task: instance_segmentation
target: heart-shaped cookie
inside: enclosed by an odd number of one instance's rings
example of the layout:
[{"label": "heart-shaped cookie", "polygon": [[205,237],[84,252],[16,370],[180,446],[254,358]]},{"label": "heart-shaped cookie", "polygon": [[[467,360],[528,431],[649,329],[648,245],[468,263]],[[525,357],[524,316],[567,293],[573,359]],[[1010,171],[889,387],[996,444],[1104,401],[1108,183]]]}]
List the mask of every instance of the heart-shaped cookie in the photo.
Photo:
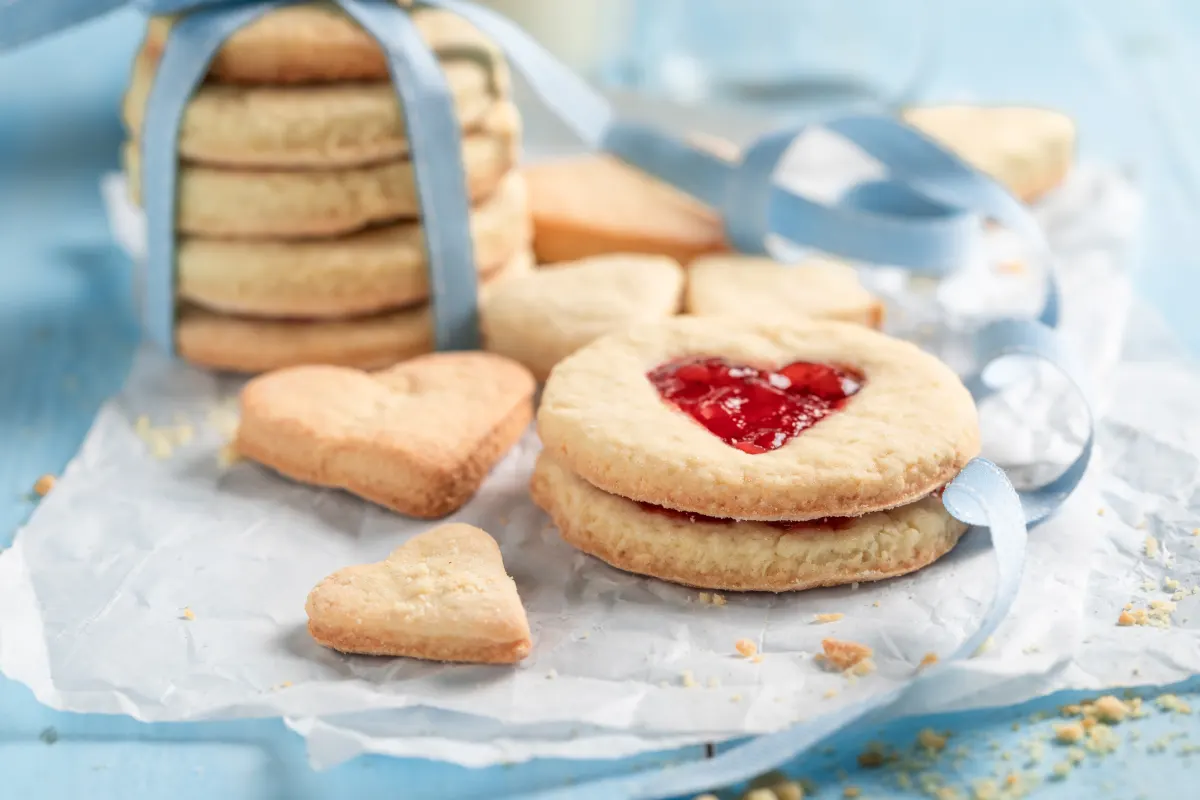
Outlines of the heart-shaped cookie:
[{"label": "heart-shaped cookie", "polygon": [[247,383],[241,394],[241,416],[236,445],[240,454],[301,482],[344,489],[400,513],[423,518],[438,518],[456,511],[473,496],[491,469],[521,436],[532,418],[533,378],[524,367],[503,357],[478,351],[428,354],[375,374],[334,366],[299,366],[265,374]]},{"label": "heart-shaped cookie", "polygon": [[467,524],[451,524],[414,536],[382,562],[345,568],[327,577],[310,592],[306,605],[310,634],[318,643],[345,653],[410,657],[430,660],[476,663],[515,663],[529,654],[532,636],[514,581],[506,573],[497,543],[485,532]]}]

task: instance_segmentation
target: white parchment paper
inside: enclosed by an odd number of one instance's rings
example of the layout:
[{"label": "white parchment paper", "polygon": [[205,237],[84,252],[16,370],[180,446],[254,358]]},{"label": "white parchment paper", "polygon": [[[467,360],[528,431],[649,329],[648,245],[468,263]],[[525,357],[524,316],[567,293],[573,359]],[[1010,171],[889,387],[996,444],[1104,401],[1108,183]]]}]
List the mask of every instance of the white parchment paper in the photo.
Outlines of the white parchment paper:
[{"label": "white parchment paper", "polygon": [[[697,592],[617,572],[569,548],[527,496],[526,483],[539,444],[531,431],[495,470],[477,497],[451,519],[477,524],[496,536],[529,613],[536,645],[530,659],[510,669],[343,656],[316,646],[305,633],[304,596],[323,576],[343,566],[381,559],[405,539],[434,525],[398,517],[344,494],[296,485],[250,463],[223,466],[217,454],[229,436],[229,404],[240,383],[169,362],[148,349],[140,352],[124,390],[102,409],[78,456],[0,561],[0,671],[29,685],[43,703],[72,711],[125,713],[149,721],[280,715],[308,738],[314,763],[325,766],[363,752],[418,756],[481,765],[549,756],[604,758],[779,729],[907,680],[925,652],[947,653],[978,622],[994,581],[985,539],[974,533],[944,560],[913,576],[882,583],[780,596],[730,595],[724,607],[700,603]],[[1200,669],[1194,627],[1117,629],[1115,615],[1131,599],[1165,596],[1139,587],[1148,579],[1200,580],[1193,540],[1200,432],[1188,423],[1200,376],[1166,356],[1162,338],[1125,335],[1130,293],[1123,265],[1140,210],[1136,193],[1110,169],[1084,168],[1038,211],[1062,260],[1066,300],[1064,331],[1101,391],[1101,462],[1059,517],[1033,532],[1022,595],[992,647],[901,710],[910,712],[1014,702],[1056,687],[1171,680]],[[961,368],[970,366],[963,333],[990,316],[1037,306],[1041,275],[1017,241],[993,230],[976,263],[941,285],[876,268],[863,277],[889,299],[892,331],[914,338]],[[1053,380],[1032,373],[1014,392],[985,409],[985,455],[1012,466],[1064,463],[1083,440],[1081,409]],[[811,660],[827,635],[874,646],[879,672],[854,683],[819,670]],[[788,176],[813,190],[870,167],[818,140],[793,161]],[[142,234],[116,180],[107,185],[117,239],[136,254]],[[755,640],[764,655],[760,664],[738,657],[732,645],[740,637]],[[1150,530],[1165,544],[1157,562],[1147,561],[1141,545]],[[846,614],[834,624],[813,625],[814,613]],[[1157,385],[1151,396],[1131,387]],[[685,671],[700,685],[685,688]]]}]

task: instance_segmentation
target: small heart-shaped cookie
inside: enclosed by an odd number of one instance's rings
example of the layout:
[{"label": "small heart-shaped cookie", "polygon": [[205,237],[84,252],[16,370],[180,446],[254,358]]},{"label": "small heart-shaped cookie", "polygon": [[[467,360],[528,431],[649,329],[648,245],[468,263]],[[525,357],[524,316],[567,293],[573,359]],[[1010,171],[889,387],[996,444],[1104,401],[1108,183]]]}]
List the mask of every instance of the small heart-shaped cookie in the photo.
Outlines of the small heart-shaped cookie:
[{"label": "small heart-shaped cookie", "polygon": [[343,367],[307,366],[288,368],[263,375],[247,383],[241,394],[241,416],[236,445],[238,453],[301,482],[343,489],[408,516],[437,519],[458,509],[474,495],[491,469],[520,437],[532,419],[535,382],[525,367],[498,355],[478,352],[448,352],[423,356],[374,374]]},{"label": "small heart-shaped cookie", "polygon": [[306,605],[310,634],[318,643],[345,653],[408,657],[431,660],[474,663],[515,663],[529,654],[532,641],[526,615],[513,581],[506,573],[497,543],[485,532],[468,524],[450,524],[415,536],[380,563],[344,568],[326,578],[310,592]]}]

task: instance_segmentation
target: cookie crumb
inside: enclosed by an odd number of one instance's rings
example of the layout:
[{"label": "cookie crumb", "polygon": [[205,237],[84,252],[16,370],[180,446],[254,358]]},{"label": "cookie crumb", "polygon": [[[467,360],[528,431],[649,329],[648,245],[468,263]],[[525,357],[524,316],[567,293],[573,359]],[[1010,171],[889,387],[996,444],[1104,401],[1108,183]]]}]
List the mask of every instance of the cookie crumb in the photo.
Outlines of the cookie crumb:
[{"label": "cookie crumb", "polygon": [[735,641],[735,648],[739,654],[746,658],[750,658],[756,655],[757,651],[757,647],[753,641],[744,638]]},{"label": "cookie crumb", "polygon": [[193,611],[188,607],[184,607],[182,614],[182,619],[189,621],[194,621],[196,617]]},{"label": "cookie crumb", "polygon": [[922,658],[919,664],[918,668],[924,668],[938,662],[938,657],[936,653],[932,652],[927,652]]},{"label": "cookie crumb", "polygon": [[1086,758],[1086,751],[1077,747],[1072,747],[1067,750],[1067,760],[1074,765],[1080,765]]},{"label": "cookie crumb", "polygon": [[696,796],[693,800],[720,800],[716,795],[709,793]]},{"label": "cookie crumb", "polygon": [[814,615],[813,622],[815,624],[825,624],[838,621],[844,618],[844,613],[835,612],[833,613],[819,613]]},{"label": "cookie crumb", "polygon": [[1106,510],[1102,507],[1097,509],[1097,515],[1100,516],[1104,516]]},{"label": "cookie crumb", "polygon": [[1200,536],[1200,527],[1196,527],[1198,528],[1193,528],[1191,532],[1192,536]]},{"label": "cookie crumb", "polygon": [[783,781],[771,787],[775,800],[804,800],[804,790],[798,782],[794,781]]},{"label": "cookie crumb", "polygon": [[844,672],[871,658],[873,651],[871,647],[855,642],[838,640],[829,638],[822,641],[823,652],[815,657],[816,661],[835,671]]},{"label": "cookie crumb", "polygon": [[1180,585],[1179,580],[1169,577],[1164,577],[1163,582],[1163,588],[1169,591],[1173,591],[1178,589]]},{"label": "cookie crumb", "polygon": [[758,664],[762,663],[764,657],[760,654],[757,654],[750,658],[751,663]]},{"label": "cookie crumb", "polygon": [[727,602],[726,598],[722,595],[715,593],[711,594],[711,601],[712,605],[717,606],[725,606]]},{"label": "cookie crumb", "polygon": [[1129,711],[1129,707],[1119,699],[1111,695],[1106,695],[1097,699],[1093,705],[1096,717],[1101,721],[1109,724],[1118,723],[1124,720]]},{"label": "cookie crumb", "polygon": [[697,597],[698,601],[702,604],[706,605],[711,604],[712,600],[712,595],[707,592],[700,592]]},{"label": "cookie crumb", "polygon": [[917,743],[924,749],[929,752],[941,752],[946,746],[948,735],[943,735],[939,734],[930,728],[925,728],[918,732],[917,737]]},{"label": "cookie crumb", "polygon": [[1144,552],[1147,557],[1151,559],[1157,558],[1159,551],[1159,544],[1157,539],[1151,535],[1145,537],[1144,548]]},{"label": "cookie crumb", "polygon": [[988,778],[978,780],[973,783],[971,796],[972,800],[999,800],[1000,796],[1000,791],[996,782],[992,779]]},{"label": "cookie crumb", "polygon": [[855,786],[847,786],[843,791],[843,798],[857,798],[861,796],[861,789]]},{"label": "cookie crumb", "polygon": [[1187,702],[1173,694],[1163,694],[1156,698],[1155,703],[1161,710],[1168,712],[1183,714],[1190,714],[1192,710]]},{"label": "cookie crumb", "polygon": [[1025,272],[1026,268],[1024,262],[1016,259],[1000,261],[996,266],[996,270],[1000,273],[1005,274],[1021,274]]},{"label": "cookie crumb", "polygon": [[749,790],[743,797],[742,800],[776,800],[776,795],[770,788],[760,787]]},{"label": "cookie crumb", "polygon": [[52,491],[55,485],[57,480],[56,476],[49,474],[45,474],[38,478],[33,487],[34,493],[39,497],[44,497]]},{"label": "cookie crumb", "polygon": [[1068,744],[1076,743],[1082,740],[1085,734],[1083,727],[1079,722],[1072,722],[1054,725],[1054,729],[1056,740],[1061,743]]},{"label": "cookie crumb", "polygon": [[1116,750],[1120,740],[1112,728],[1104,725],[1097,725],[1088,730],[1087,739],[1084,746],[1087,751],[1102,755],[1110,753]]},{"label": "cookie crumb", "polygon": [[548,680],[555,680],[558,676],[557,669],[552,668],[546,673],[545,678]]},{"label": "cookie crumb", "polygon": [[1066,761],[1062,761],[1056,763],[1052,768],[1051,776],[1055,779],[1062,780],[1069,776],[1073,765]]},{"label": "cookie crumb", "polygon": [[278,690],[287,689],[293,685],[293,681],[287,680],[289,681],[284,681],[278,684],[275,688]]},{"label": "cookie crumb", "polygon": [[1124,610],[1119,615],[1117,619],[1117,626],[1131,626],[1138,624],[1134,615],[1129,610]]},{"label": "cookie crumb", "polygon": [[880,768],[885,762],[885,757],[881,746],[876,743],[869,744],[865,750],[857,756],[857,762],[860,767],[869,769]]},{"label": "cookie crumb", "polygon": [[684,688],[693,688],[698,685],[694,677],[692,670],[684,670],[681,674],[681,681]]},{"label": "cookie crumb", "polygon": [[742,694],[736,694],[731,695],[730,700],[733,703],[739,703],[742,699]]},{"label": "cookie crumb", "polygon": [[835,688],[831,688],[826,690],[823,696],[826,699],[830,699],[838,695],[838,690]]}]

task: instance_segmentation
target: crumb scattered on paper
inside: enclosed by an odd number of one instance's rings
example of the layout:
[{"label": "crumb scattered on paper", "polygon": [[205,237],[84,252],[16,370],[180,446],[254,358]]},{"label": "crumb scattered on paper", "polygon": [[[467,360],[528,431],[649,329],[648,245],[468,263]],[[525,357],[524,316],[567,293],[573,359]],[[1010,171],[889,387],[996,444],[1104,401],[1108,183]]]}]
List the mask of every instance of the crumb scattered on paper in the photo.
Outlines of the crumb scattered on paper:
[{"label": "crumb scattered on paper", "polygon": [[34,493],[39,497],[44,497],[52,491],[55,485],[57,480],[56,476],[49,474],[45,474],[38,478],[33,487]]},{"label": "crumb scattered on paper", "polygon": [[844,613],[836,612],[831,613],[819,613],[814,615],[813,622],[815,624],[825,624],[838,621],[844,618]]},{"label": "crumb scattered on paper", "polygon": [[755,656],[757,652],[757,647],[753,641],[743,638],[735,641],[735,648],[739,654],[747,658],[751,658]]}]

